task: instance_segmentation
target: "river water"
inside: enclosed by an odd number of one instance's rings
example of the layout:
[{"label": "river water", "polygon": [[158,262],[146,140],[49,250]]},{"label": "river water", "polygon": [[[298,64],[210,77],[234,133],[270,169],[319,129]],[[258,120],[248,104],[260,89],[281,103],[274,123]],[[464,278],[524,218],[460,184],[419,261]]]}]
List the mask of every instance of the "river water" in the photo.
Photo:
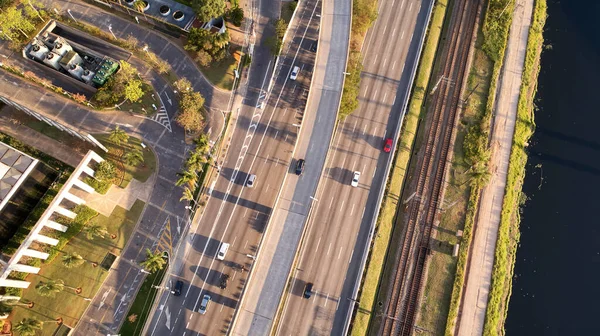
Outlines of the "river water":
[{"label": "river water", "polygon": [[536,131],[530,145],[530,155],[524,191],[530,199],[523,208],[521,227],[522,234],[516,262],[512,295],[505,327],[507,335],[600,335],[600,23],[600,0],[548,0],[548,15],[544,37],[551,47],[543,52],[536,105],[540,108],[536,113]]}]

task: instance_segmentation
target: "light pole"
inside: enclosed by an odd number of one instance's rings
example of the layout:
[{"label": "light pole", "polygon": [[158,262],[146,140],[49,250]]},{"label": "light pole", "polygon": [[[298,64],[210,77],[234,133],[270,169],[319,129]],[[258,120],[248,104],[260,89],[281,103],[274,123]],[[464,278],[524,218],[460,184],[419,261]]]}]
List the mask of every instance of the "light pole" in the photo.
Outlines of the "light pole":
[{"label": "light pole", "polygon": [[110,32],[116,41],[117,37],[116,36],[112,30],[112,25],[110,24],[109,23],[108,28]]},{"label": "light pole", "polygon": [[68,14],[70,15],[73,20],[77,23],[78,22],[74,17],[70,9],[67,9]]},{"label": "light pole", "polygon": [[148,274],[152,274],[144,269],[141,269],[140,272],[143,273]]}]

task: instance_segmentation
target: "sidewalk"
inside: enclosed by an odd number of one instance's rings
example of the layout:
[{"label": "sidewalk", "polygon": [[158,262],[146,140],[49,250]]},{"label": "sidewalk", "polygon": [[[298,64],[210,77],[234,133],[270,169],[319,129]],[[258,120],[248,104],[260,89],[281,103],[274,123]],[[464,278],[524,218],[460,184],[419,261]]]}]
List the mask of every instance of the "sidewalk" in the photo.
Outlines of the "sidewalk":
[{"label": "sidewalk", "polygon": [[493,126],[491,143],[492,155],[491,161],[492,175],[489,185],[482,192],[471,256],[470,265],[467,271],[467,276],[457,335],[481,335],[483,331],[493,268],[496,243],[503,201],[518,104],[519,94],[529,32],[533,9],[533,0],[521,0],[516,3],[510,32],[504,65],[502,70],[495,110],[496,115]]}]

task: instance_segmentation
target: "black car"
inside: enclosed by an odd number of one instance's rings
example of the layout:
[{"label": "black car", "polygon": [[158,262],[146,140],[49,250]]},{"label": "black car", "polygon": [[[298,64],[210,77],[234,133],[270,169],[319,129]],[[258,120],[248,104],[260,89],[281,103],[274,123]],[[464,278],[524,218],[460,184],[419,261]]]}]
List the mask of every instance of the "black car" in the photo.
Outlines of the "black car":
[{"label": "black car", "polygon": [[304,168],[305,164],[305,160],[303,159],[299,159],[296,164],[296,168],[295,171],[296,175],[302,175]]},{"label": "black car", "polygon": [[311,46],[310,50],[313,52],[316,52],[317,50],[318,45],[318,41],[315,41]]},{"label": "black car", "polygon": [[173,292],[172,292],[174,296],[180,296],[182,291],[183,283],[182,281],[178,280],[177,282],[176,280],[175,286],[173,288]]},{"label": "black car", "polygon": [[305,285],[304,294],[304,298],[309,299],[311,297],[312,293],[313,283],[308,283]]},{"label": "black car", "polygon": [[223,274],[220,281],[219,287],[222,289],[226,289],[228,284],[228,280],[230,276],[227,274]]}]

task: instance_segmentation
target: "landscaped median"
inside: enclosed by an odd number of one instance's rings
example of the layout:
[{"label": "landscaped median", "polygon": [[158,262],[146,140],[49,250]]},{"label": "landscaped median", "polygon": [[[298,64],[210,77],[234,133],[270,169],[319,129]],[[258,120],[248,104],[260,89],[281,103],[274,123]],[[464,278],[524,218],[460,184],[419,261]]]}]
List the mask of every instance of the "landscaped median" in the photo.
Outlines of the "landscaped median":
[{"label": "landscaped median", "polygon": [[547,7],[546,0],[536,0],[533,15],[532,23],[530,28],[517,112],[517,118],[511,153],[498,237],[495,254],[490,295],[487,308],[484,330],[484,335],[496,335],[503,334],[503,327],[511,292],[513,271],[519,237],[519,208],[523,200],[522,188],[527,160],[526,146],[534,130],[534,98],[537,86],[537,80],[540,68],[540,57],[543,45],[543,28],[545,24]]},{"label": "landscaped median", "polygon": [[397,208],[400,204],[400,195],[402,195],[403,184],[410,160],[420,117],[425,112],[425,93],[429,83],[434,59],[440,37],[448,0],[439,0],[433,10],[430,25],[423,49],[410,100],[400,135],[397,153],[392,165],[390,176],[386,189],[376,228],[377,238],[373,240],[373,245],[369,254],[368,264],[364,276],[358,301],[359,301],[358,309],[352,327],[352,335],[364,335],[368,333],[370,320],[376,310],[375,300],[382,274],[386,252],[390,243],[390,239],[395,222]]}]

